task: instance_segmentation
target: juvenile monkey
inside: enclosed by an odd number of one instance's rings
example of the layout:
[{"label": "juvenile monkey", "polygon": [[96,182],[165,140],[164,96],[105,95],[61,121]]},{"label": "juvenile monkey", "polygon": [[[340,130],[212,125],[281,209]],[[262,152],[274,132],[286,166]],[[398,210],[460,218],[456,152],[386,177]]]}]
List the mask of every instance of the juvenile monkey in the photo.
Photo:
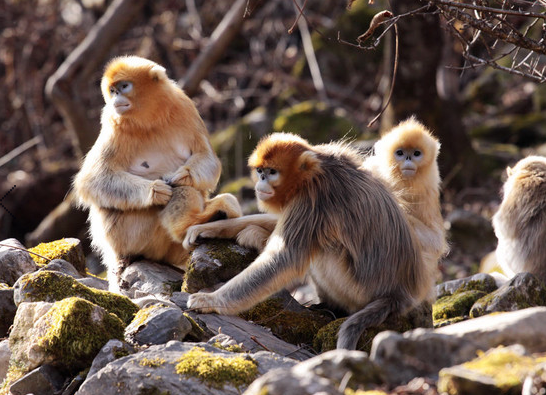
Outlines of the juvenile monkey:
[{"label": "juvenile monkey", "polygon": [[163,67],[147,59],[132,56],[115,58],[107,66],[101,82],[101,90],[106,103],[102,111],[100,135],[85,159],[74,181],[74,187],[82,205],[90,209],[90,227],[93,245],[101,254],[108,271],[110,291],[119,291],[119,275],[132,258],[142,257],[184,268],[188,253],[181,244],[188,226],[208,221],[220,212],[229,217],[236,217],[242,214],[235,196],[224,194],[209,200],[208,195],[216,186],[221,170],[220,162],[211,147],[206,128],[194,104],[176,84],[168,78]]},{"label": "juvenile monkey", "polygon": [[313,146],[296,135],[277,133],[262,139],[248,161],[256,183],[255,189],[260,209],[278,215],[278,221],[263,251],[252,264],[213,293],[197,293],[190,296],[188,306],[206,312],[215,311],[222,314],[233,314],[247,309],[306,274],[311,278],[322,301],[352,314],[340,328],[337,347],[354,349],[360,336],[367,327],[380,324],[390,315],[404,313],[424,300],[430,292],[433,282],[423,264],[418,244],[406,219],[395,199],[382,182],[361,167],[361,158],[357,152],[342,142]]},{"label": "juvenile monkey", "polygon": [[374,146],[374,155],[366,159],[363,166],[382,178],[391,187],[404,211],[408,215],[408,219],[420,243],[424,261],[434,275],[438,277],[438,260],[448,252],[443,218],[441,213],[440,200],[440,177],[437,162],[440,146],[438,141],[425,126],[412,117],[402,122],[380,139]]},{"label": "juvenile monkey", "polygon": [[508,178],[503,186],[503,200],[492,221],[495,233],[498,239],[496,258],[504,272],[510,278],[520,272],[531,272],[546,282],[546,158],[541,156],[530,156],[521,160],[512,168],[508,167],[507,172]]}]

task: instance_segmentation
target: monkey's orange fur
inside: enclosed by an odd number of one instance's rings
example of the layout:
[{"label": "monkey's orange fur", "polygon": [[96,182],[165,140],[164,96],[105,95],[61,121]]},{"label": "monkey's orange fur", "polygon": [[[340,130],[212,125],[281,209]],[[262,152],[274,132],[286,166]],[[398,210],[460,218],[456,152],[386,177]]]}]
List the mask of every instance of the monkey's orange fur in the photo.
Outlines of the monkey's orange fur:
[{"label": "monkey's orange fur", "polygon": [[[438,260],[447,253],[448,249],[445,234],[444,221],[441,213],[440,200],[440,177],[437,162],[440,146],[438,141],[425,126],[412,117],[398,125],[379,140],[374,147],[375,154],[364,162],[364,167],[369,169],[386,181],[388,185],[392,188],[409,219],[420,242],[425,262],[433,271],[437,271]],[[402,174],[401,166],[395,159],[395,153],[397,149],[412,150],[420,150],[423,156],[417,166],[415,174],[409,177]]]},{"label": "monkey's orange fur", "polygon": [[[224,211],[229,218],[239,216],[241,211],[236,199],[230,195],[220,195],[209,201],[208,194],[216,187],[221,171],[220,162],[211,148],[206,128],[194,104],[173,81],[169,80],[163,67],[147,59],[131,56],[116,58],[108,64],[101,82],[101,90],[106,103],[103,109],[101,120],[102,127],[98,139],[86,157],[80,171],[75,178],[74,187],[83,205],[90,208],[91,232],[94,246],[99,250],[108,269],[111,290],[118,291],[117,283],[120,272],[127,259],[142,256],[149,259],[161,261],[184,268],[188,252],[180,245],[188,225],[205,222],[219,211]],[[117,100],[126,105],[120,110]]]}]

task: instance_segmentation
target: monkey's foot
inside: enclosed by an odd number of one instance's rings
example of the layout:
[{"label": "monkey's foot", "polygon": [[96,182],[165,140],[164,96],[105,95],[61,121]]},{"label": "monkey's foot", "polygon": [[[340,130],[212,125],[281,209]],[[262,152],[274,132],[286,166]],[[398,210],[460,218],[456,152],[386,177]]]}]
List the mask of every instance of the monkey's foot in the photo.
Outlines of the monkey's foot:
[{"label": "monkey's foot", "polygon": [[199,292],[189,296],[187,306],[189,309],[196,310],[203,313],[207,313],[216,312],[220,314],[229,314],[229,313],[224,306],[225,304],[221,302],[214,292],[211,293]]}]

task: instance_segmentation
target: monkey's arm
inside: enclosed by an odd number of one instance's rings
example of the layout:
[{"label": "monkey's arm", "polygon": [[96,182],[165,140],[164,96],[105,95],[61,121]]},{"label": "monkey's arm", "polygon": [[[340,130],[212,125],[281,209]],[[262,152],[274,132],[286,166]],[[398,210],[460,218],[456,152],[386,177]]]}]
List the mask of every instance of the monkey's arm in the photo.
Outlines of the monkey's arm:
[{"label": "monkey's arm", "polygon": [[155,205],[164,205],[169,201],[173,189],[162,180],[149,180],[129,173],[124,171],[114,171],[108,168],[96,168],[89,171],[88,172],[85,165],[76,177],[74,184],[77,193],[83,203],[87,205],[93,205],[104,208],[109,208],[123,210],[140,209],[149,207]]},{"label": "monkey's arm", "polygon": [[186,249],[191,248],[199,238],[236,238],[240,245],[247,247],[256,248],[260,251],[264,249],[265,243],[273,231],[277,223],[278,216],[274,214],[256,214],[235,218],[216,221],[198,225],[191,226],[187,231],[183,244]]},{"label": "monkey's arm", "polygon": [[213,293],[197,293],[190,296],[187,307],[205,312],[217,312],[221,314],[235,314],[248,309],[278,291],[298,278],[303,277],[309,266],[309,252],[295,251],[285,245],[282,237],[274,233],[271,237],[264,251],[252,264]]},{"label": "monkey's arm", "polygon": [[177,170],[169,180],[171,184],[178,185],[185,185],[192,186],[201,191],[211,191],[215,189],[221,173],[221,165],[220,161],[214,152],[206,136],[198,136],[196,141],[191,149],[192,153],[184,165]]}]

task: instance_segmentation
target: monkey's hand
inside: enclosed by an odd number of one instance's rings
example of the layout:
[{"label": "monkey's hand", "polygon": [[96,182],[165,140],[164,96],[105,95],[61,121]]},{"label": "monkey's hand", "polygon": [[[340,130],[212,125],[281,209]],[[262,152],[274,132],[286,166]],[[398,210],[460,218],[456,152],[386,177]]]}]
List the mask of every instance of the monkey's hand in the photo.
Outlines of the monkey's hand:
[{"label": "monkey's hand", "polygon": [[154,180],[151,185],[150,193],[148,198],[152,206],[153,205],[166,205],[171,198],[172,194],[172,187],[162,180]]},{"label": "monkey's hand", "polygon": [[217,296],[217,291],[209,293],[200,292],[190,295],[187,303],[187,307],[198,311],[203,313],[207,313],[216,312],[220,314],[229,314],[233,312],[227,307],[225,302],[222,302],[220,297]]},{"label": "monkey's hand", "polygon": [[207,224],[200,225],[194,225],[188,228],[186,232],[186,235],[183,241],[183,247],[186,249],[190,249],[195,246],[199,244],[199,239],[206,238],[212,238],[216,236],[216,234],[212,228]]},{"label": "monkey's hand", "polygon": [[170,185],[177,186],[193,186],[193,180],[189,170],[186,166],[183,166],[168,180]]}]

